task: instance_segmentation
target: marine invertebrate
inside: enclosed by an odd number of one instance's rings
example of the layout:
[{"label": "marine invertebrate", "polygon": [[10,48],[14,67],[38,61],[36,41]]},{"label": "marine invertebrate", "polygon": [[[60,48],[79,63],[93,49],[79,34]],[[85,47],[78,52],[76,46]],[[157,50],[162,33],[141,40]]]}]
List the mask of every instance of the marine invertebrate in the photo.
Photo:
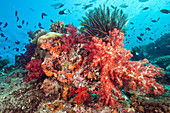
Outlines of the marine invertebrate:
[{"label": "marine invertebrate", "polygon": [[86,34],[86,37],[92,38],[94,36],[98,36],[99,38],[103,38],[103,40],[107,41],[109,37],[108,37],[109,35],[108,33],[111,29],[111,31],[115,28],[119,30],[121,32],[125,32],[125,27],[128,20],[127,21],[127,16],[125,14],[124,15],[122,9],[119,13],[119,8],[118,10],[116,6],[115,10],[111,13],[110,14],[110,10],[108,6],[106,10],[105,8],[105,4],[103,10],[100,4],[100,7],[93,10],[90,10],[87,14],[86,12],[87,19],[86,17],[82,17],[84,21],[80,20],[78,20],[82,22],[79,24],[85,27],[81,29],[84,29]]},{"label": "marine invertebrate", "polygon": [[24,81],[27,82],[33,79],[36,79],[42,76],[43,74],[44,76],[44,73],[41,66],[42,60],[40,59],[35,59],[31,60],[28,64],[27,62],[27,65],[25,65],[25,69],[29,70],[29,73],[25,79],[24,77]]},{"label": "marine invertebrate", "polygon": [[107,44],[97,37],[93,37],[91,42],[90,45],[84,45],[85,50],[89,53],[88,58],[88,60],[92,61],[89,66],[95,68],[100,67],[101,72],[100,73],[100,79],[101,83],[99,87],[100,87],[96,94],[100,95],[98,100],[102,102],[103,104],[108,105],[108,104],[113,107],[115,106],[115,97],[112,95],[117,95],[119,99],[122,95],[119,88],[122,87],[126,90],[132,89],[135,90],[139,89],[147,94],[153,93],[157,95],[160,95],[164,90],[163,86],[158,84],[153,77],[161,72],[161,69],[151,65],[152,64],[150,64],[146,66],[144,65],[148,64],[147,58],[142,61],[129,61],[132,56],[132,55],[129,50],[122,48],[123,44],[123,40],[124,38],[123,33],[119,32],[117,29],[113,29],[115,30],[109,32],[109,34],[110,38],[108,43]]},{"label": "marine invertebrate", "polygon": [[50,26],[50,30],[51,32],[62,33],[67,33],[67,29],[66,31],[65,25],[63,21],[57,21]]},{"label": "marine invertebrate", "polygon": [[43,82],[43,83],[40,88],[41,90],[42,88],[45,93],[45,97],[46,96],[53,94],[58,94],[58,91],[60,88],[61,87],[58,82],[53,80],[47,79],[46,78]]}]

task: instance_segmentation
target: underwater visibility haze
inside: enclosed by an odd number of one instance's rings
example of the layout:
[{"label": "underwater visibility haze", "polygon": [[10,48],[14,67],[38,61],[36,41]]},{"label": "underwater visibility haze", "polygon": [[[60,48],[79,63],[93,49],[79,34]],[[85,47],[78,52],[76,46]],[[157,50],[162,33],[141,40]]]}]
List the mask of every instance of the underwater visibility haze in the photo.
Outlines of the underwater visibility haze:
[{"label": "underwater visibility haze", "polygon": [[1,0],[0,15],[0,113],[169,113],[170,111],[170,20],[170,0],[14,0]]}]

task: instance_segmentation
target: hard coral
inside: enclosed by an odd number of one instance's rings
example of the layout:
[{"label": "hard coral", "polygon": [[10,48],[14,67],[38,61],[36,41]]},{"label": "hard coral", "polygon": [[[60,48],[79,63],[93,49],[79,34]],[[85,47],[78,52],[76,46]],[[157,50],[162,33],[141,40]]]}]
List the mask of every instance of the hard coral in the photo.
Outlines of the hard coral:
[{"label": "hard coral", "polygon": [[62,33],[67,33],[67,31],[65,27],[64,22],[60,21],[57,21],[50,26],[50,30],[51,32]]},{"label": "hard coral", "polygon": [[43,89],[44,93],[45,91],[45,96],[48,96],[52,94],[58,94],[58,91],[60,88],[61,87],[58,82],[53,80],[47,79],[46,78],[43,82],[43,84],[42,84],[40,89]]},{"label": "hard coral", "polygon": [[25,79],[24,77],[24,81],[27,82],[33,79],[36,79],[42,76],[43,74],[44,76],[44,73],[41,66],[42,60],[40,59],[33,59],[35,60],[31,60],[29,63],[28,62],[26,66],[25,64],[25,69],[29,70],[29,73]]}]

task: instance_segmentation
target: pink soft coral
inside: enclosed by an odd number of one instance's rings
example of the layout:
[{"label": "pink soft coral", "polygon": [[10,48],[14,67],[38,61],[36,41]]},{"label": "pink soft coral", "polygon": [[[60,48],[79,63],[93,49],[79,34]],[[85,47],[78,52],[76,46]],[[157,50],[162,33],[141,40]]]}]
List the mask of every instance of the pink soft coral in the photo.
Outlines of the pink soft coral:
[{"label": "pink soft coral", "polygon": [[109,42],[107,44],[97,37],[93,37],[91,42],[90,45],[86,45],[84,46],[85,50],[89,53],[88,58],[88,59],[93,62],[89,65],[94,68],[100,67],[101,73],[100,79],[101,83],[100,88],[97,92],[99,96],[99,101],[100,101],[104,104],[114,107],[114,100],[115,100],[113,95],[118,95],[118,97],[122,97],[121,89],[123,88],[126,90],[130,89],[129,88],[134,90],[139,89],[144,92],[148,94],[153,93],[157,95],[160,95],[164,90],[163,86],[158,84],[153,77],[161,72],[161,69],[151,65],[151,64],[145,66],[148,62],[146,58],[142,61],[129,61],[132,56],[132,55],[129,50],[122,48],[123,44],[124,34],[120,32],[116,29],[115,29],[111,32],[109,32],[110,36]]}]

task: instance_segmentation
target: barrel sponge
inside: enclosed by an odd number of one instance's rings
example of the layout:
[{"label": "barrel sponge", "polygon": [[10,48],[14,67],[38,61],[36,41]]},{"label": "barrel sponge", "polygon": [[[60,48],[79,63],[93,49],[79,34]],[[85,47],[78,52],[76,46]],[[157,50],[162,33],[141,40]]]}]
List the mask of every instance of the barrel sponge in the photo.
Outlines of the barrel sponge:
[{"label": "barrel sponge", "polygon": [[37,45],[41,46],[40,45],[43,43],[44,40],[49,39],[57,39],[57,38],[62,36],[62,34],[60,33],[50,32],[46,34],[41,36],[41,37],[38,38]]},{"label": "barrel sponge", "polygon": [[158,57],[154,59],[154,63],[163,63],[170,60],[170,55],[168,55],[164,56]]}]

